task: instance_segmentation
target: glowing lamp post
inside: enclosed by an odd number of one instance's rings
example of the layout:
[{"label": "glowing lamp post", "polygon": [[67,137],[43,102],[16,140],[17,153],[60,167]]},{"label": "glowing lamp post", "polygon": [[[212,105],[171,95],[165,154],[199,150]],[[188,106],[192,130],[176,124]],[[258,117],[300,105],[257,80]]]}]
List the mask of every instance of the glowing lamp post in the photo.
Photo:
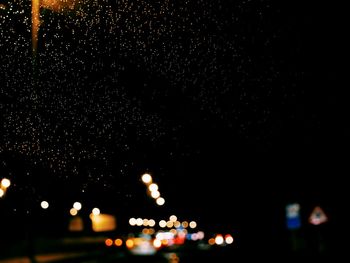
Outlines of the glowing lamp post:
[{"label": "glowing lamp post", "polygon": [[7,188],[9,188],[11,184],[11,181],[9,179],[5,178],[3,178],[0,182],[0,198],[4,196],[6,194]]}]

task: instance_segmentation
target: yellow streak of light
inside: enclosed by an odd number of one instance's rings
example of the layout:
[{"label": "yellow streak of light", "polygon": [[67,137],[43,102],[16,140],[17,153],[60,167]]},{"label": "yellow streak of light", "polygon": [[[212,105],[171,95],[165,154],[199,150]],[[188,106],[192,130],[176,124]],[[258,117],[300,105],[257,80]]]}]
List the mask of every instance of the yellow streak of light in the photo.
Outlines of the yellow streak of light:
[{"label": "yellow streak of light", "polygon": [[40,0],[32,0],[32,7],[31,11],[32,17],[32,48],[33,56],[36,56],[37,52],[38,42],[38,34],[40,23]]}]

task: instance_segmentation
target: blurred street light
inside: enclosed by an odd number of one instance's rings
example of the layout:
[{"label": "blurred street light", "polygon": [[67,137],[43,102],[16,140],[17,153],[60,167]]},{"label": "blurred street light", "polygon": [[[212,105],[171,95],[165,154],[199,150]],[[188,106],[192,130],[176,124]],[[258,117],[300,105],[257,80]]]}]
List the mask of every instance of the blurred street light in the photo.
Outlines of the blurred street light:
[{"label": "blurred street light", "polygon": [[158,191],[152,191],[151,193],[151,197],[155,199],[159,198],[160,196],[160,192]]},{"label": "blurred street light", "polygon": [[157,205],[161,206],[164,205],[165,201],[165,199],[161,197],[157,198],[156,201]]},{"label": "blurred street light", "polygon": [[1,182],[1,187],[5,188],[5,189],[9,187],[11,185],[11,181],[9,179],[5,178],[3,178]]},{"label": "blurred street light", "polygon": [[169,217],[170,221],[175,222],[177,221],[177,219],[176,215],[172,215]]},{"label": "blurred street light", "polygon": [[47,209],[49,207],[49,203],[47,201],[43,201],[41,202],[41,206],[43,209]]},{"label": "blurred street light", "polygon": [[5,178],[3,178],[0,183],[0,198],[4,197],[6,193],[7,189],[11,184],[11,181],[9,179]]},{"label": "blurred street light", "polygon": [[151,219],[148,221],[148,225],[151,227],[155,226],[155,220]]},{"label": "blurred street light", "polygon": [[72,208],[70,209],[70,213],[72,216],[76,216],[78,214],[78,210],[74,208]]},{"label": "blurred street light", "polygon": [[150,187],[148,187],[151,192],[154,192],[158,190],[158,185],[154,183],[153,183],[148,186]]},{"label": "blurred street light", "polygon": [[79,211],[80,209],[81,211],[82,205],[80,202],[75,202],[73,205],[73,209],[74,208]]},{"label": "blurred street light", "polygon": [[167,222],[165,220],[161,220],[159,223],[159,226],[162,228],[166,227]]},{"label": "blurred street light", "polygon": [[191,221],[189,224],[190,228],[192,228],[192,229],[197,227],[197,223],[195,221]]},{"label": "blurred street light", "polygon": [[224,243],[224,239],[222,235],[220,234],[218,234],[215,238],[215,243],[218,245],[222,245]]},{"label": "blurred street light", "polygon": [[232,244],[234,241],[233,237],[229,234],[225,235],[225,240],[226,244]]},{"label": "blurred street light", "polygon": [[92,210],[92,214],[95,216],[101,215],[100,214],[100,209],[99,208],[95,208]]},{"label": "blurred street light", "polygon": [[136,219],[135,218],[131,218],[129,219],[129,223],[131,226],[135,226],[136,224]]},{"label": "blurred street light", "polygon": [[144,175],[143,173],[141,180],[142,178],[143,183],[148,184],[152,182],[152,178],[150,174],[145,173]]}]

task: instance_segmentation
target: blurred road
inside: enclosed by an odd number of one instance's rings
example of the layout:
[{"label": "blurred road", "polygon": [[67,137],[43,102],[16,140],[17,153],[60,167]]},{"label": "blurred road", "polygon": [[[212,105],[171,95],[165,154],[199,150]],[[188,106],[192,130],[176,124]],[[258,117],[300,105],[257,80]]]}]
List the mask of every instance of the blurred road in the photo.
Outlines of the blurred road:
[{"label": "blurred road", "polygon": [[[100,263],[125,262],[141,262],[146,263],[150,262],[155,263],[175,263],[179,262],[183,263],[204,262],[226,263],[227,262],[246,262],[251,260],[255,261],[256,259],[267,260],[270,262],[302,262],[303,260],[307,260],[311,262],[331,262],[337,255],[304,254],[300,253],[290,254],[284,254],[279,251],[272,252],[256,251],[242,252],[233,247],[215,247],[203,249],[200,249],[192,247],[183,247],[180,249],[160,251],[153,255],[133,255],[125,250],[106,250],[79,252],[79,253],[66,252],[40,255],[35,256],[35,263]],[[33,261],[30,261],[28,257],[22,257],[18,258],[15,258],[0,260],[0,263],[34,263]]]}]

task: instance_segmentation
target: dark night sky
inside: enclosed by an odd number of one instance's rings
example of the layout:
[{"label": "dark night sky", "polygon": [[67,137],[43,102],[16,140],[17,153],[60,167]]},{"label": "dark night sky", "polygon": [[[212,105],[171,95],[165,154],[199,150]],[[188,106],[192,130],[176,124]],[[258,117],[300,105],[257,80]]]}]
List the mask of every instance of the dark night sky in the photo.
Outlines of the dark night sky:
[{"label": "dark night sky", "polygon": [[[41,9],[42,23],[39,35],[39,49],[34,74],[31,62],[29,20],[30,10],[18,1],[13,1],[12,8],[2,0],[7,9],[0,10],[1,57],[0,70],[0,164],[1,174],[11,178],[14,184],[9,200],[13,200],[13,206],[20,206],[17,196],[31,196],[34,203],[47,199],[64,205],[80,198],[93,206],[107,201],[106,209],[116,208],[120,213],[142,209],[146,196],[138,177],[145,171],[152,173],[167,201],[167,211],[175,210],[195,217],[208,216],[209,220],[230,222],[232,217],[225,217],[233,210],[234,224],[242,224],[256,214],[283,214],[284,205],[291,201],[304,202],[307,207],[320,203],[335,211],[345,195],[342,184],[349,143],[349,127],[344,89],[344,36],[344,9],[332,3],[307,4],[302,1],[229,1],[224,0],[164,1],[88,1],[72,10],[59,13]],[[221,216],[219,220],[212,216],[213,211]]]}]

